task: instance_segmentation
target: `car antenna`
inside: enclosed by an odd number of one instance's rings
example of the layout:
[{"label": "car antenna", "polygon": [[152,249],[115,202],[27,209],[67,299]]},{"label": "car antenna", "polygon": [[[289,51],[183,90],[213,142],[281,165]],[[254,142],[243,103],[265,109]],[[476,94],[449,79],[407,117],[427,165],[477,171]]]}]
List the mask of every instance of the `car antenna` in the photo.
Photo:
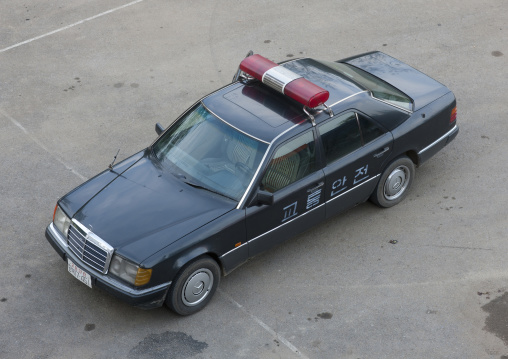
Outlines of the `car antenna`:
[{"label": "car antenna", "polygon": [[118,156],[120,149],[116,152],[118,153],[114,156],[114,158],[112,162],[108,167],[110,170],[113,170],[113,165],[116,160],[117,156]]}]

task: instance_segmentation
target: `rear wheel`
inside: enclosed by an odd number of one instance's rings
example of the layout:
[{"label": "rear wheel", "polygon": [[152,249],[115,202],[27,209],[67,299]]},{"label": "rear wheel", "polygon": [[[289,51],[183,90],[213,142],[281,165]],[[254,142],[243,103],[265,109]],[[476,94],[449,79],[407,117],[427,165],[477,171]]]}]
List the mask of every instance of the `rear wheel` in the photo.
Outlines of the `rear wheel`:
[{"label": "rear wheel", "polygon": [[205,307],[211,299],[217,288],[220,281],[220,269],[216,261],[211,258],[206,256],[189,263],[183,268],[175,278],[168,293],[165,304],[177,314],[184,315],[188,315],[193,314]]},{"label": "rear wheel", "polygon": [[415,168],[413,163],[407,156],[403,156],[396,159],[386,167],[375,190],[371,196],[371,201],[381,207],[388,208],[400,203],[405,197],[413,181],[415,174]]}]

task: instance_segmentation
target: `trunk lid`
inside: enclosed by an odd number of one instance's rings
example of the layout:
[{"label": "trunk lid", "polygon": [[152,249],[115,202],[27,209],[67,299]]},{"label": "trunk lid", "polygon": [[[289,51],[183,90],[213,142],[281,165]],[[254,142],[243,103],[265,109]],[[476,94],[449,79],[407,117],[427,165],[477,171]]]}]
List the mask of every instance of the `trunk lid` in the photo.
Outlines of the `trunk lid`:
[{"label": "trunk lid", "polygon": [[451,91],[448,88],[437,81],[406,64],[392,57],[381,52],[373,52],[350,58],[340,61],[351,65],[361,69],[377,77],[393,86],[403,92],[413,100],[414,106],[414,111],[416,111],[433,101]]}]

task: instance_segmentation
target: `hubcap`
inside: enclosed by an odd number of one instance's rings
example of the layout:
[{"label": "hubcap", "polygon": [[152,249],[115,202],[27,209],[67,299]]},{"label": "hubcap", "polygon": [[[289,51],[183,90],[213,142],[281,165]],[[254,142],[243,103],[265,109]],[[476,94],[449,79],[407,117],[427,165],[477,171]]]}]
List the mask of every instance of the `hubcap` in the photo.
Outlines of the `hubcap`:
[{"label": "hubcap", "polygon": [[196,271],[188,278],[183,287],[182,294],[182,300],[185,305],[190,306],[194,306],[198,304],[204,300],[208,295],[213,285],[214,279],[212,272],[207,269],[203,268]]},{"label": "hubcap", "polygon": [[403,194],[407,187],[409,182],[410,176],[409,169],[405,166],[399,166],[392,171],[388,177],[385,182],[384,189],[384,195],[387,200],[395,200]]}]

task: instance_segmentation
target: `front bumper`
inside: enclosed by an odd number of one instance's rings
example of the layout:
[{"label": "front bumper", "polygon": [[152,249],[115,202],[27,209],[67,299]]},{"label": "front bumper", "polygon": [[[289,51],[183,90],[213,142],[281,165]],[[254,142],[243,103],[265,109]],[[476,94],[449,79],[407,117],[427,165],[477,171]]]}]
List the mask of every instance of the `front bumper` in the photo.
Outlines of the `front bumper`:
[{"label": "front bumper", "polygon": [[66,239],[51,222],[46,229],[45,235],[47,239],[52,246],[63,259],[65,262],[69,258],[79,267],[86,272],[92,277],[92,286],[106,291],[125,302],[131,305],[145,309],[149,309],[159,307],[163,305],[165,299],[170,286],[171,282],[164,283],[153,287],[142,289],[135,289],[107,275],[102,274],[83,264],[81,260],[72,252],[68,248]]}]

